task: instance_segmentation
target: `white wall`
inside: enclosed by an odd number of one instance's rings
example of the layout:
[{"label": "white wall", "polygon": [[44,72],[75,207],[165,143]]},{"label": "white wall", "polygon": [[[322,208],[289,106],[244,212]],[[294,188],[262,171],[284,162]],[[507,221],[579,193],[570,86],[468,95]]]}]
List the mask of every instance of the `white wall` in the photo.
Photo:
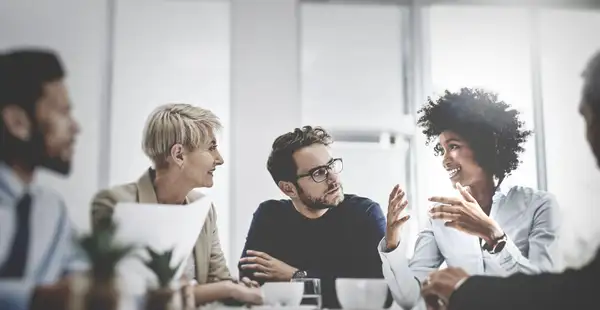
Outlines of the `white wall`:
[{"label": "white wall", "polygon": [[151,111],[159,105],[174,102],[188,103],[211,109],[222,121],[224,128],[217,140],[226,164],[217,168],[214,187],[204,190],[212,195],[217,209],[217,219],[223,250],[228,254],[230,238],[229,234],[230,200],[229,182],[230,164],[233,160],[230,156],[230,135],[229,82],[230,78],[229,55],[230,46],[229,9],[229,1],[175,1],[153,0],[117,0],[114,43],[114,54],[110,127],[105,128],[110,131],[110,163],[109,186],[136,181],[151,164],[141,149],[142,132],[146,120]]},{"label": "white wall", "polygon": [[397,6],[370,4],[350,5],[303,3],[301,7],[301,73],[303,121],[342,131],[372,130],[376,133],[395,130],[403,126],[401,119],[404,113],[404,95],[402,54],[403,50],[401,43],[403,32],[403,10]]},{"label": "white wall", "polygon": [[[475,6],[435,6],[430,9],[431,79],[434,94],[430,94],[434,100],[446,90],[455,91],[462,87],[479,87],[499,94],[499,99],[503,100],[522,113],[521,118],[525,122],[527,129],[535,130],[533,122],[533,106],[532,79],[530,55],[531,38],[529,34],[529,11],[522,9]],[[520,158],[523,162],[513,174],[503,182],[503,189],[515,184],[537,188],[535,132],[524,145],[525,151]],[[446,172],[442,169],[441,158],[437,158],[435,175],[444,175],[443,185],[435,182],[432,187],[449,186]]]},{"label": "white wall", "polygon": [[299,55],[297,15],[297,0],[231,0],[232,39],[231,60],[232,73],[231,80],[231,98],[232,162],[232,177],[230,185],[232,224],[232,257],[235,259],[229,262],[233,272],[237,272],[237,264],[254,211],[262,201],[283,196],[272,180],[266,168],[266,162],[274,139],[279,135],[301,125],[301,108],[299,104]]},{"label": "white wall", "polygon": [[74,109],[74,114],[82,126],[82,132],[78,138],[72,174],[69,178],[58,177],[49,173],[40,173],[39,178],[40,182],[58,190],[64,196],[72,218],[77,226],[83,229],[89,229],[89,200],[98,187],[98,180],[101,130],[105,129],[100,123],[102,106],[106,104],[103,99],[107,36],[107,0],[99,0],[82,1],[76,0],[14,0],[12,1],[0,1],[0,49],[24,46],[35,46],[48,47],[57,51],[63,59],[67,72],[67,81]]},{"label": "white wall", "polygon": [[[405,100],[403,55],[404,51],[403,41],[406,8],[392,5],[364,4],[347,5],[339,4],[303,3],[301,7],[301,74],[302,120],[303,124],[319,125],[331,131],[336,141],[333,145],[334,156],[343,157],[344,169],[341,176],[345,192],[367,197],[379,203],[384,214],[387,214],[388,195],[395,184],[400,184],[404,190],[411,191],[411,184],[407,184],[407,136],[414,132],[415,124],[413,118],[405,114]],[[412,252],[411,238],[416,235],[417,219],[414,215],[412,220],[405,227],[404,232],[409,237],[402,244]],[[395,136],[395,144],[390,143],[390,136]],[[416,205],[411,203],[409,208]]]}]

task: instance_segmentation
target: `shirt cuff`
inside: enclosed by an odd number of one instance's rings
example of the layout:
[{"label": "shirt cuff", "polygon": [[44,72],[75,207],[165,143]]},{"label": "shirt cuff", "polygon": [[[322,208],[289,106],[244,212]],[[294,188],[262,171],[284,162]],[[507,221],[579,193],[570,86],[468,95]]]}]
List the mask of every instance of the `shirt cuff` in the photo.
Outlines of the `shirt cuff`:
[{"label": "shirt cuff", "polygon": [[378,245],[378,251],[380,255],[382,261],[387,261],[390,265],[395,266],[401,265],[402,266],[407,266],[406,269],[409,270],[408,266],[409,262],[405,252],[400,248],[400,241],[396,248],[390,251],[385,252],[387,249],[385,236]]},{"label": "shirt cuff", "polygon": [[379,243],[377,247],[378,247],[378,252],[382,253],[380,254],[388,255],[395,252],[402,252],[400,251],[399,250],[400,244],[400,240],[398,243],[395,249],[388,251],[387,246],[387,242],[385,236]]},{"label": "shirt cuff", "polygon": [[386,241],[384,237],[378,245],[378,251],[380,255],[382,263],[382,271],[387,283],[396,303],[404,309],[411,309],[419,302],[420,292],[420,280],[414,277],[413,273],[409,266],[409,262],[405,252],[399,246],[395,249],[386,253]]}]

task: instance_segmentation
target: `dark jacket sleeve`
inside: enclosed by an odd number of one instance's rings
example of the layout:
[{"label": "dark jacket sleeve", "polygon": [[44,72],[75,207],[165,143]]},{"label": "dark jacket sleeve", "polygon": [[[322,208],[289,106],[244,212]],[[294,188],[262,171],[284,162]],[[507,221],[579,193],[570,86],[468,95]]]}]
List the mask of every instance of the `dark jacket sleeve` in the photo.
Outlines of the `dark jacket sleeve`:
[{"label": "dark jacket sleeve", "polygon": [[[348,258],[352,263],[353,269],[347,271],[351,273],[353,278],[383,278],[381,266],[381,260],[377,248],[378,244],[385,234],[386,220],[379,205],[371,200],[367,200],[360,202],[369,205],[361,216],[362,222],[365,226],[360,229],[363,231],[363,237],[356,241],[356,251],[352,251]],[[321,286],[323,294],[323,306],[327,308],[331,308],[335,309],[340,308],[335,287],[335,283],[339,275],[333,274],[327,270],[307,270],[308,278],[319,278],[321,281]],[[393,296],[388,291],[388,296],[384,307],[389,308],[393,302]]]},{"label": "dark jacket sleeve", "polygon": [[365,277],[374,278],[383,278],[383,274],[381,266],[382,265],[381,258],[377,249],[378,245],[385,235],[386,225],[386,219],[379,204],[374,202],[373,202],[367,211],[368,217],[367,216],[368,221],[367,225],[368,229],[366,233],[365,240],[364,262],[360,262],[365,266],[364,273],[365,271]]},{"label": "dark jacket sleeve", "polygon": [[[268,246],[271,239],[267,235],[268,232],[266,230],[269,216],[267,208],[264,204],[260,204],[255,212],[247,235],[246,240],[241,256],[242,258],[247,256],[247,250],[252,250],[270,253],[271,252]],[[265,280],[255,278],[253,274],[254,270],[241,269],[242,264],[238,262],[238,266],[240,278],[247,277],[260,283],[261,283]]]},{"label": "dark jacket sleeve", "polygon": [[[381,258],[378,252],[377,247],[381,240],[384,238],[386,229],[386,219],[380,206],[378,203],[373,203],[368,211],[369,227],[370,227],[367,238],[367,244],[366,259],[367,269],[365,270],[367,277],[374,278],[383,278],[382,265]],[[384,308],[389,308],[393,302],[393,297],[389,288]]]},{"label": "dark jacket sleeve", "polygon": [[450,299],[449,309],[469,310],[474,309],[503,310],[508,309],[515,310],[542,309],[546,310],[553,309],[585,309],[597,307],[597,296],[600,292],[600,286],[597,281],[600,276],[600,257],[597,252],[595,259],[584,267],[578,270],[567,270],[562,273],[556,274],[547,273],[535,275],[529,275],[517,274],[504,278],[484,276],[473,276],[463,283],[452,295]]}]

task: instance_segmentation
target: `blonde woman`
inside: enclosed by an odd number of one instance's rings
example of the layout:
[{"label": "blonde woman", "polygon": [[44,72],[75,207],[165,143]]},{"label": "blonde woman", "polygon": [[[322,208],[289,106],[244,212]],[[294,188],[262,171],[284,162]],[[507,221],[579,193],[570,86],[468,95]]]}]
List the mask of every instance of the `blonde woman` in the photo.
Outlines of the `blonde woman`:
[{"label": "blonde woman", "polygon": [[[99,222],[112,216],[115,205],[119,202],[129,202],[175,204],[183,204],[191,202],[199,198],[201,194],[191,191],[195,188],[213,186],[213,175],[217,167],[225,163],[218,150],[215,133],[222,128],[218,117],[209,110],[187,104],[166,104],[155,109],[148,118],[144,131],[142,147],[144,152],[153,163],[153,167],[144,172],[136,182],[117,186],[100,192],[94,198],[92,204],[92,227],[96,228]],[[200,284],[195,288],[194,295],[197,305],[220,300],[233,299],[241,303],[254,304],[262,304],[262,296],[259,288],[245,278],[242,285],[233,280],[228,269],[220,244],[218,233],[215,209],[212,205],[190,259],[186,272],[187,278],[193,278]]]}]

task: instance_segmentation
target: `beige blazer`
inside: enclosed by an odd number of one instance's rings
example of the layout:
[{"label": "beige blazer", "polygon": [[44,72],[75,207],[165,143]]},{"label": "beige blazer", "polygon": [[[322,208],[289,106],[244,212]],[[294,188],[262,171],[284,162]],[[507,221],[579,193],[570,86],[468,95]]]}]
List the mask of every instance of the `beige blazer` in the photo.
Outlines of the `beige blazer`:
[{"label": "beige blazer", "polygon": [[[232,279],[223,253],[220,244],[218,233],[215,208],[213,204],[208,214],[201,232],[194,248],[196,272],[196,281],[201,284],[209,283]],[[151,179],[149,171],[146,171],[137,182],[116,186],[107,190],[103,190],[96,194],[92,202],[91,213],[93,228],[100,219],[112,216],[115,205],[119,202],[157,203],[157,197]],[[191,191],[186,198],[186,202],[191,202],[199,198],[203,195],[199,192]]]}]

